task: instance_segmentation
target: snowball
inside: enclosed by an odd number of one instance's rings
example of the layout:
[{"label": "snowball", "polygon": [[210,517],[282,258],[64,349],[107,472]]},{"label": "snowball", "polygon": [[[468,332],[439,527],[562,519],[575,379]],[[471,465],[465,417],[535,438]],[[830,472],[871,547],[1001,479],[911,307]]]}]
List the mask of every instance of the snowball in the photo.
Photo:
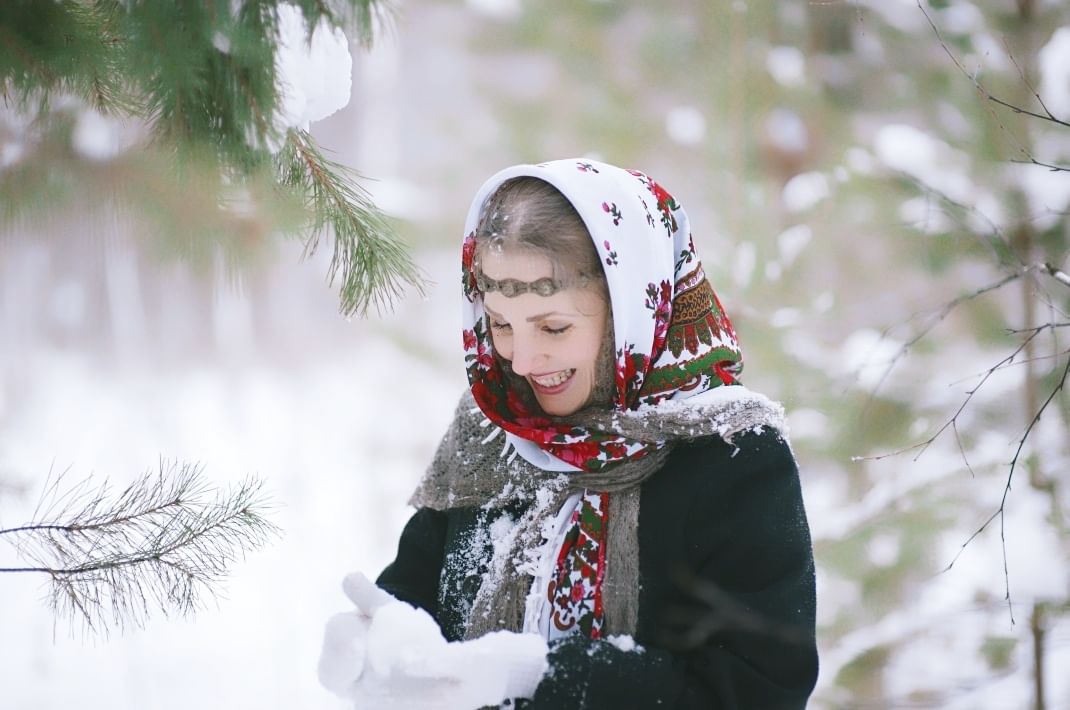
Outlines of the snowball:
[{"label": "snowball", "polygon": [[410,673],[425,673],[432,674],[441,660],[441,654],[447,643],[436,623],[426,611],[411,606],[403,602],[393,602],[385,605],[375,613],[368,634],[367,660],[370,667],[381,675],[389,675],[396,669],[403,669]]},{"label": "snowball", "polygon": [[347,105],[350,99],[352,62],[347,39],[341,29],[332,27],[326,18],[322,18],[309,38],[308,25],[300,9],[290,3],[281,3],[277,9],[279,38],[275,58],[276,78],[279,97],[275,123],[280,132],[293,127],[308,130],[310,123],[327,117]]}]

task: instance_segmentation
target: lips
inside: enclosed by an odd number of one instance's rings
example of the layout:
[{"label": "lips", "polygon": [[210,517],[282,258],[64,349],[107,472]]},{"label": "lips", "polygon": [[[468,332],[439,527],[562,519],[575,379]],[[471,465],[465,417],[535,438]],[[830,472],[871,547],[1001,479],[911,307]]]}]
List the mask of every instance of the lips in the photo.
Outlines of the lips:
[{"label": "lips", "polygon": [[537,376],[532,375],[528,378],[533,388],[540,393],[550,395],[559,393],[565,390],[569,385],[576,370],[574,368]]}]

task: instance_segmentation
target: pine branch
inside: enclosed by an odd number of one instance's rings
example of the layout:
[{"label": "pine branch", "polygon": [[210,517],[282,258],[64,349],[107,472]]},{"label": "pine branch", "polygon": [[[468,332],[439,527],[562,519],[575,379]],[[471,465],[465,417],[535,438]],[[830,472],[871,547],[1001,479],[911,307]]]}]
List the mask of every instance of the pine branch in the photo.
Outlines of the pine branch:
[{"label": "pine branch", "polygon": [[49,574],[51,582],[49,602],[53,612],[74,622],[80,619],[88,630],[107,633],[109,624],[123,628],[130,624],[141,627],[153,610],[188,615],[198,609],[205,594],[215,596],[231,565],[278,534],[280,530],[263,516],[270,507],[261,494],[261,483],[251,477],[229,492],[210,489],[199,466],[161,461],[158,473],[147,472],[116,496],[111,496],[107,482],[95,487],[87,478],[64,493],[59,490],[65,474],[50,478],[31,523],[0,530],[0,538],[13,543],[20,557],[32,563],[26,566],[0,568],[0,572]]},{"label": "pine branch", "polygon": [[307,132],[291,129],[277,163],[280,181],[304,192],[315,219],[305,245],[305,257],[313,255],[328,232],[334,237],[334,249],[328,273],[330,283],[341,276],[341,312],[347,315],[365,315],[372,304],[380,312],[402,293],[406,286],[414,287],[422,296],[426,278],[410,259],[403,245],[390,227],[385,217],[356,183],[356,173],[343,166],[324,158]]},{"label": "pine branch", "polygon": [[[356,183],[355,174],[323,157],[310,136],[276,125],[279,99],[275,63],[279,37],[277,0],[233,4],[230,0],[171,3],[125,3],[114,0],[44,3],[33,0],[0,1],[0,94],[11,97],[42,131],[38,141],[28,141],[18,163],[0,172],[0,191],[14,198],[0,203],[0,220],[10,221],[31,213],[55,215],[57,203],[74,211],[97,208],[102,187],[115,193],[106,206],[123,205],[148,216],[159,211],[155,233],[173,238],[176,253],[210,264],[213,250],[258,243],[263,235],[293,231],[271,201],[256,201],[259,219],[238,219],[220,207],[231,193],[252,192],[267,173],[274,179],[274,192],[299,199],[312,223],[307,233],[306,256],[313,254],[328,231],[335,242],[328,280],[340,279],[342,313],[365,315],[371,305],[381,312],[411,284],[422,294],[424,279],[383,216]],[[85,160],[71,149],[77,108],[51,109],[51,98],[72,95],[97,111],[140,119],[149,144],[103,161]],[[366,46],[385,14],[381,0],[292,0],[303,12],[310,34],[321,20],[356,31]],[[158,177],[146,172],[132,153],[167,158]],[[191,185],[202,204],[187,205]],[[272,148],[281,144],[286,155],[272,155]]]}]

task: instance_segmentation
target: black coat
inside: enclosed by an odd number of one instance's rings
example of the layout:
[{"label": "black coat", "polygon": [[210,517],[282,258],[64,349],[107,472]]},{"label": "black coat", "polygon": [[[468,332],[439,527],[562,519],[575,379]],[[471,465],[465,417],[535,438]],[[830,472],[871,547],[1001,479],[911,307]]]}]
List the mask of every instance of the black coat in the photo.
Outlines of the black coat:
[{"label": "black coat", "polygon": [[[518,707],[533,709],[716,708],[751,710],[803,708],[816,681],[815,596],[812,548],[794,458],[786,442],[771,428],[759,433],[738,434],[733,446],[714,436],[678,445],[661,470],[642,484],[639,523],[640,598],[636,640],[645,650],[625,652],[606,641],[575,637],[551,643],[550,670],[531,701],[519,701]],[[471,604],[480,583],[479,576],[453,580],[443,571],[445,555],[461,551],[476,525],[487,523],[472,507],[439,511],[419,509],[402,532],[397,557],[376,582],[388,592],[428,611],[439,623],[447,639],[457,640],[462,632],[462,619],[455,610]]]}]

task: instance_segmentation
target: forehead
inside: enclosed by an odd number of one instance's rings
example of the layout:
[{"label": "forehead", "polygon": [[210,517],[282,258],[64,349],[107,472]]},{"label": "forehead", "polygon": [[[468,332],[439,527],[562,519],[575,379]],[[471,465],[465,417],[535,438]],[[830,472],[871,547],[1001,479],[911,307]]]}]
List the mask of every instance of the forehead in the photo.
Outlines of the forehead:
[{"label": "forehead", "polygon": [[551,262],[546,256],[517,250],[513,251],[493,251],[488,249],[481,255],[480,268],[485,275],[495,280],[512,279],[528,282],[553,276],[553,266]]}]

